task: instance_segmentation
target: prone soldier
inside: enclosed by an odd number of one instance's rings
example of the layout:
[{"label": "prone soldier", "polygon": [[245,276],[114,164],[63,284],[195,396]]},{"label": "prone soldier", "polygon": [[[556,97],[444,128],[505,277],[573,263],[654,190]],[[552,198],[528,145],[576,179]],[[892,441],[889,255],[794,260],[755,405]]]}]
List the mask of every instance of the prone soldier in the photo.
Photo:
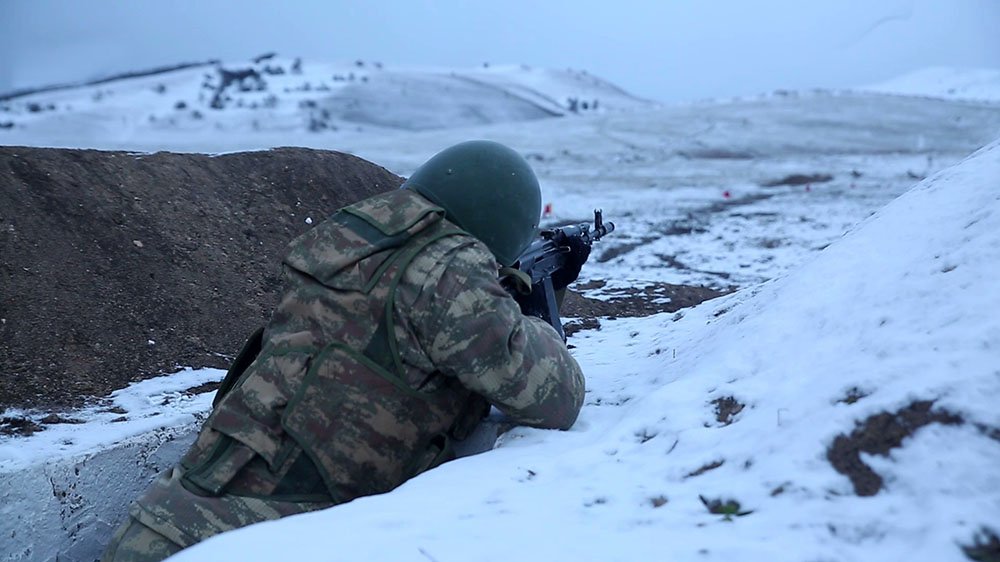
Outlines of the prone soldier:
[{"label": "prone soldier", "polygon": [[[453,457],[452,443],[467,436],[494,405],[520,425],[567,430],[577,419],[584,397],[584,377],[554,326],[523,311],[500,282],[498,268],[512,266],[537,236],[542,201],[537,180],[528,163],[511,148],[489,141],[469,141],[446,149],[421,165],[400,189],[347,206],[291,243],[284,265],[287,288],[267,324],[250,338],[231,367],[194,445],[174,468],[164,471],[135,503],[102,559],[109,562],[155,562],[219,533],[263,521],[334,506],[364,495],[383,493]],[[574,280],[590,251],[568,248],[554,290],[559,291]]]}]

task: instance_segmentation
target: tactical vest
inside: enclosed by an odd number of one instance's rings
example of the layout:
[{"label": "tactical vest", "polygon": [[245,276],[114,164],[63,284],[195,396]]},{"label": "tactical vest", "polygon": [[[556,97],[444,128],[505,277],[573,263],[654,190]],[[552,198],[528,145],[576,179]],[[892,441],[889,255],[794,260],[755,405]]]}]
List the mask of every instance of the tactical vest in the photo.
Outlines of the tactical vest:
[{"label": "tactical vest", "polygon": [[[489,404],[451,378],[404,365],[398,346],[401,329],[394,310],[396,290],[411,261],[432,243],[450,237],[456,244],[469,243],[469,235],[444,219],[444,211],[409,190],[398,190],[347,207],[291,243],[285,263],[289,286],[262,335],[252,339],[231,370],[198,439],[181,463],[183,487],[203,497],[240,496],[300,505],[302,511],[343,502],[359,496],[386,492],[409,478],[450,458],[451,439],[464,437],[487,412]],[[299,510],[286,505],[281,514]]]}]

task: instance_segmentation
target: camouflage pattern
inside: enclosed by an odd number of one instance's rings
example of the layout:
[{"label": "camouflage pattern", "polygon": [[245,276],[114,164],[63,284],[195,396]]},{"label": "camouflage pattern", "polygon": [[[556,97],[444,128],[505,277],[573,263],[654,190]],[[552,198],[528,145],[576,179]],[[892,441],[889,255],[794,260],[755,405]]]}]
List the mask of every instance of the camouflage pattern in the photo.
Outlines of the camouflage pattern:
[{"label": "camouflage pattern", "polygon": [[179,552],[182,548],[162,535],[147,527],[135,519],[130,518],[119,529],[112,540],[112,547],[107,550],[101,558],[101,562],[157,562]]},{"label": "camouflage pattern", "polygon": [[566,429],[574,423],[583,401],[583,374],[554,329],[542,320],[524,316],[497,280],[497,265],[488,247],[444,218],[444,211],[411,190],[396,190],[347,207],[291,243],[285,266],[288,288],[265,329],[261,352],[209,416],[196,442],[177,467],[161,476],[129,512],[140,523],[184,547],[227,530],[260,521],[332,506],[360,496],[388,491],[415,475],[451,458],[451,441],[466,437],[493,404],[521,423],[538,427]]}]

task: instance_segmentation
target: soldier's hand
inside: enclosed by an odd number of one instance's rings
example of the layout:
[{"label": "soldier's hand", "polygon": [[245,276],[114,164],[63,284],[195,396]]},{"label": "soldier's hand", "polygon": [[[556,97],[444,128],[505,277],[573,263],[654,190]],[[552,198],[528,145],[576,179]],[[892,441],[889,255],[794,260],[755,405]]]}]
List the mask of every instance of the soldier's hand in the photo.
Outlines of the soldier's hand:
[{"label": "soldier's hand", "polygon": [[552,274],[553,288],[557,291],[565,288],[577,279],[583,266],[590,256],[591,246],[578,237],[573,237],[566,240],[568,249],[565,268],[564,267]]}]

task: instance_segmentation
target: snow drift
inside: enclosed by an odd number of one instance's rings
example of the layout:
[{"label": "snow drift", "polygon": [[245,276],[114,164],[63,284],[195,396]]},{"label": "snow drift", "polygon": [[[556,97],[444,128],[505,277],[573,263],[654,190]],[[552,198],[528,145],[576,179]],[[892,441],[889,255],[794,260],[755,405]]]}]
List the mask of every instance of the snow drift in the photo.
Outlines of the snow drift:
[{"label": "snow drift", "polygon": [[[178,555],[176,560],[253,559],[447,560],[566,559],[605,560],[955,560],[1000,529],[1000,415],[993,402],[1000,393],[1000,286],[995,282],[1000,254],[1000,142],[995,142],[954,167],[927,179],[788,276],[679,314],[611,322],[573,342],[590,384],[587,403],[577,425],[567,433],[520,429],[505,435],[496,451],[455,461],[419,477],[392,492],[320,512],[257,525],[220,536]],[[857,443],[855,468],[876,472],[882,483],[861,493],[851,475],[834,469],[838,438]],[[885,453],[864,453],[865,432],[884,432]],[[882,420],[881,430],[867,427],[871,419]]]}]

